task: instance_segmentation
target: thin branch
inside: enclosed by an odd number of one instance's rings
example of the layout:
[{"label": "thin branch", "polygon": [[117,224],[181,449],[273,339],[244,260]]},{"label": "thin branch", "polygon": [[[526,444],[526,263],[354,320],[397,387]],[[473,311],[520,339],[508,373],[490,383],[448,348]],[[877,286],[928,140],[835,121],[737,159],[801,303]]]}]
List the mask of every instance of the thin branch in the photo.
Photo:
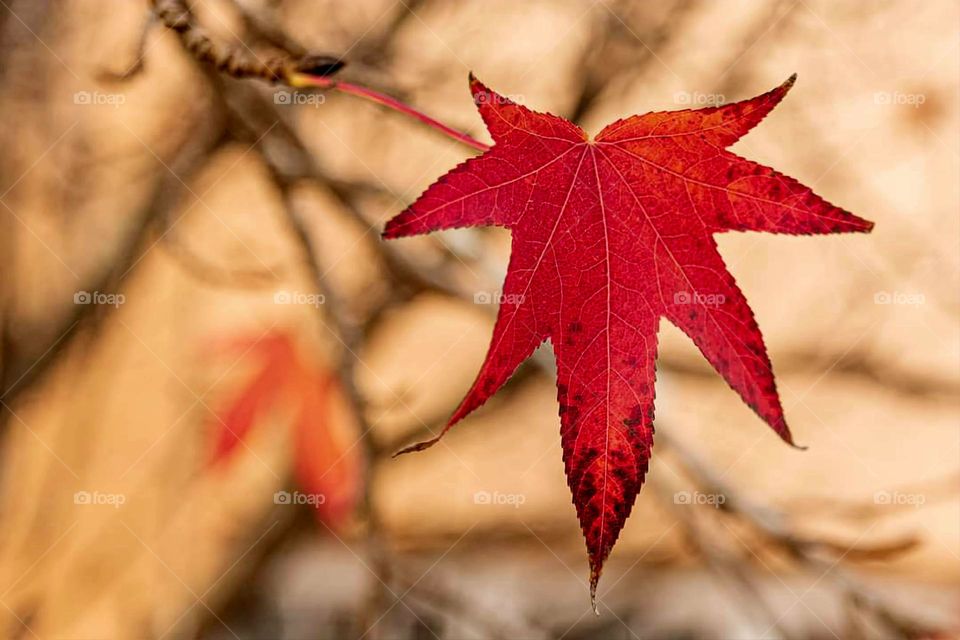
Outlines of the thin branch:
[{"label": "thin branch", "polygon": [[235,78],[256,78],[274,83],[283,83],[293,88],[313,87],[334,90],[379,104],[413,118],[458,141],[479,151],[488,151],[489,146],[392,97],[373,89],[352,83],[334,80],[330,76],[338,72],[344,63],[336,58],[323,55],[296,56],[289,52],[283,51],[263,59],[249,54],[247,49],[224,46],[209,36],[197,22],[185,0],[152,0],[155,13],[161,22],[178,35],[183,45],[197,61],[213,65],[219,71]]}]

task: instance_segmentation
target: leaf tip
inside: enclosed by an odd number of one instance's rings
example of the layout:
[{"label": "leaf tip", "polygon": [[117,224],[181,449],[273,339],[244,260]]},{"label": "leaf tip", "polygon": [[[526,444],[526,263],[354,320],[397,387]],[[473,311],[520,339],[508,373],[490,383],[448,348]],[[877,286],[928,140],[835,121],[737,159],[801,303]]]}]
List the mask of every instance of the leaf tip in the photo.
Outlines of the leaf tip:
[{"label": "leaf tip", "polygon": [[599,612],[597,598],[597,587],[602,569],[602,566],[596,565],[591,561],[590,582],[590,593],[591,605],[594,615],[599,616]]},{"label": "leaf tip", "polygon": [[483,96],[481,95],[492,93],[490,89],[482,82],[478,79],[474,73],[471,70],[468,74],[470,91],[474,98],[475,103],[479,106],[485,103],[487,99],[478,99],[478,96]]},{"label": "leaf tip", "polygon": [[792,434],[784,423],[781,428],[777,428],[778,433],[784,442],[794,449],[804,451],[808,449],[809,447],[805,445],[800,445],[795,442]]},{"label": "leaf tip", "polygon": [[395,452],[391,457],[396,458],[405,454],[424,450],[430,448],[438,441],[442,435],[434,438],[407,446]]},{"label": "leaf tip", "polygon": [[480,89],[484,88],[483,84],[479,80],[471,69],[468,73],[468,82],[471,93],[476,93]]},{"label": "leaf tip", "polygon": [[395,216],[386,222],[380,234],[381,238],[385,240],[397,239],[411,235],[415,235],[417,231],[412,231],[408,223],[408,218],[407,211],[405,211]]},{"label": "leaf tip", "polygon": [[779,86],[766,94],[767,95],[773,98],[773,103],[775,104],[779,103],[795,84],[797,79],[797,73],[793,73]]}]

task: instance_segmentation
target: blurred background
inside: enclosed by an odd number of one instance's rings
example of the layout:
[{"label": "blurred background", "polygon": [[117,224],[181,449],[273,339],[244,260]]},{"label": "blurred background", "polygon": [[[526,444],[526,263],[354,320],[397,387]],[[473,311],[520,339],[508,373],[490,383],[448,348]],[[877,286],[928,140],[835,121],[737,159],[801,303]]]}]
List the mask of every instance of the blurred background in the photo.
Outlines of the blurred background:
[{"label": "blurred background", "polygon": [[[685,1],[193,0],[180,35],[155,17],[147,0],[2,0],[0,215],[3,272],[0,338],[0,638],[404,639],[409,638],[952,638],[960,626],[960,341],[958,175],[958,4],[951,1]],[[657,397],[657,443],[648,480],[600,581],[600,616],[590,611],[585,548],[563,475],[551,351],[543,348],[495,398],[427,452],[391,459],[391,452],[440,428],[471,383],[488,345],[510,245],[503,229],[469,229],[384,244],[381,224],[473,151],[402,115],[351,96],[290,88],[238,76],[239,60],[268,65],[309,52],[347,60],[337,77],[387,92],[482,140],[489,140],[467,91],[467,71],[520,103],[572,119],[592,132],[623,115],[724,103],[761,94],[797,71],[800,80],[785,101],[735,149],[801,180],[834,203],[877,223],[872,235],[803,237],[727,233],[718,241],[764,332],[794,435],[807,451],[787,448],[731,391],[678,329],[662,322]]]}]

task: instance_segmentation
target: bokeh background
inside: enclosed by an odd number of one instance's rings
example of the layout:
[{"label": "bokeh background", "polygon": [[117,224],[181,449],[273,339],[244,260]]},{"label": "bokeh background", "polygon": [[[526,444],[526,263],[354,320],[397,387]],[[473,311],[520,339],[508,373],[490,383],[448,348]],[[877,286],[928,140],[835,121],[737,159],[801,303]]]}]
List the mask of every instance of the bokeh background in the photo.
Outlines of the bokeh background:
[{"label": "bokeh background", "polygon": [[259,59],[287,51],[326,53],[349,61],[340,77],[385,91],[487,141],[467,90],[467,71],[527,106],[569,117],[593,132],[622,115],[740,100],[768,90],[796,71],[800,79],[786,100],[735,150],[802,180],[831,201],[877,223],[872,235],[809,237],[731,234],[718,238],[723,256],[752,303],[770,350],[789,421],[805,452],[788,449],[741,403],[678,330],[662,322],[658,383],[658,440],[648,480],[600,583],[600,617],[590,611],[585,550],[563,475],[549,346],[537,354],[494,399],[429,451],[392,460],[392,451],[439,428],[469,386],[487,348],[510,245],[502,229],[463,230],[383,244],[380,226],[471,150],[401,115],[346,95],[291,90],[218,72],[186,52],[176,34],[149,18],[149,3],[132,0],[1,0],[0,18],[2,317],[0,540],[0,636],[7,638],[399,638],[951,638],[960,624],[960,348],[958,152],[958,4],[952,1],[688,1],[192,0],[196,20],[223,49]]}]

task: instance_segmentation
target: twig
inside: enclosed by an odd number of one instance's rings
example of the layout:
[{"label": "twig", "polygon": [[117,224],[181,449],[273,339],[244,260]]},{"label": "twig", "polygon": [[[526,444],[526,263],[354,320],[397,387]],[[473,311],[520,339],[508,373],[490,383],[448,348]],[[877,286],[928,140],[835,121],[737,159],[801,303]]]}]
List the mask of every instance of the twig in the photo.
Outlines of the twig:
[{"label": "twig", "polygon": [[341,69],[344,63],[338,59],[322,55],[295,56],[286,51],[263,59],[250,55],[245,49],[223,46],[214,41],[197,23],[190,9],[183,0],[152,0],[155,13],[165,26],[177,33],[185,48],[199,61],[213,65],[219,71],[236,78],[256,78],[274,83],[283,83],[293,88],[313,87],[334,90],[379,104],[409,116],[466,145],[480,151],[486,151],[489,146],[394,98],[370,88],[347,82],[334,80],[330,77]]}]

